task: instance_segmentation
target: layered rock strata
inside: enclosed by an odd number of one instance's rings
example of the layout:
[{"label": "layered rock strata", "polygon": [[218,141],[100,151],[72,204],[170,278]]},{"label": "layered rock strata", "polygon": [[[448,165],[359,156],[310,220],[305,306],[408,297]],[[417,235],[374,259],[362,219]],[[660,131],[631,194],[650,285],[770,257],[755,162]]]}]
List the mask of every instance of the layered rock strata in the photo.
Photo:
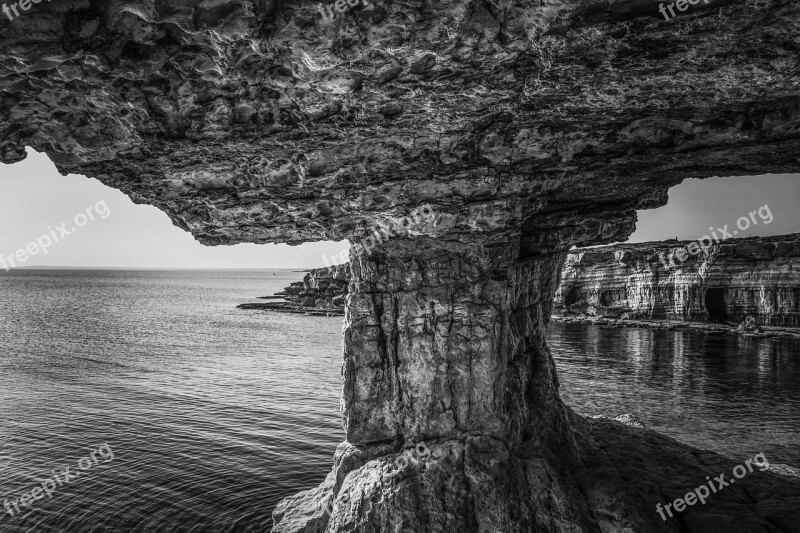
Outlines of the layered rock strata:
[{"label": "layered rock strata", "polygon": [[676,259],[674,251],[684,249],[692,242],[655,242],[635,244],[623,244],[578,250],[569,254],[562,272],[562,280],[555,298],[555,312],[559,314],[579,314],[627,319],[660,319],[741,324],[749,317],[755,327],[800,328],[800,235],[729,240],[714,244],[694,255],[688,254],[683,262]]},{"label": "layered rock strata", "polygon": [[[714,244],[696,254],[686,254],[686,261],[675,259],[675,251],[687,248],[693,241],[669,241],[614,245],[576,249],[567,255],[554,301],[554,314],[561,315],[616,318],[646,325],[648,320],[690,321],[738,326],[750,318],[756,328],[783,328],[800,329],[800,234],[763,238],[732,239]],[[324,312],[343,309],[350,276],[349,264],[312,270],[302,281],[294,283],[276,296],[282,296],[291,303],[291,309],[307,310],[311,308]],[[265,304],[244,304],[257,307]]]},{"label": "layered rock strata", "polygon": [[[342,416],[348,438],[337,453],[334,473],[307,501],[292,500],[279,507],[277,531],[384,532],[409,523],[417,532],[508,531],[709,531],[674,519],[663,525],[652,519],[651,501],[623,483],[588,485],[585,480],[615,471],[607,467],[647,443],[623,433],[610,461],[595,463],[584,452],[591,437],[579,419],[571,420],[558,395],[555,371],[543,336],[563,259],[570,247],[624,241],[633,230],[636,210],[665,204],[668,188],[687,178],[800,171],[800,96],[797,89],[800,4],[789,0],[732,0],[701,3],[667,23],[652,0],[611,1],[565,0],[526,1],[378,2],[355,6],[329,24],[320,19],[317,2],[257,0],[63,0],[36,4],[15,20],[0,19],[0,159],[7,164],[24,159],[26,145],[47,153],[59,170],[93,177],[167,213],[176,224],[207,244],[366,240],[377,226],[393,227],[420,206],[431,205],[435,218],[381,244],[369,257],[351,256],[355,279],[346,307]],[[428,439],[433,458],[395,471],[392,458],[419,439]],[[652,454],[649,465],[663,477],[673,474],[667,464],[697,464]],[[736,516],[763,517],[764,508],[741,501]],[[332,513],[318,516],[308,500],[322,504],[337,496]],[[783,497],[794,497],[796,487],[780,486]],[[769,494],[757,493],[753,500],[769,502]]]},{"label": "layered rock strata", "polygon": [[344,315],[344,308],[350,279],[349,264],[343,264],[312,270],[305,275],[302,281],[292,283],[282,291],[270,297],[261,297],[261,299],[279,299],[284,300],[264,303],[249,303],[241,304],[237,307],[244,309],[251,309],[268,310],[293,313],[316,314],[331,316]]}]

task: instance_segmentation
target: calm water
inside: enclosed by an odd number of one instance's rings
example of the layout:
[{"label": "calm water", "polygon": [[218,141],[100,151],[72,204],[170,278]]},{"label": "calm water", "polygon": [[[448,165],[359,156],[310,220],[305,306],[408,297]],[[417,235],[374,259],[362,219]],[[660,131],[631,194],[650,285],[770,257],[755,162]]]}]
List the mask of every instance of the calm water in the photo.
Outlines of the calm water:
[{"label": "calm water", "polygon": [[[12,517],[0,508],[0,532],[269,532],[271,511],[280,498],[317,484],[330,469],[335,446],[343,439],[338,410],[342,318],[310,317],[237,310],[235,305],[253,296],[270,294],[301,278],[301,274],[284,271],[208,272],[21,271],[0,275],[0,498],[16,499],[67,466],[81,476],[34,503],[31,509]],[[771,461],[800,465],[800,408],[800,346],[782,341],[756,341],[685,333],[604,329],[575,325],[553,325],[550,338],[560,371],[563,398],[581,413],[614,415],[631,411],[651,427],[689,443],[739,457],[764,451]],[[98,464],[80,472],[77,463],[106,442],[114,457],[101,456]]]},{"label": "calm water", "polygon": [[743,460],[763,451],[770,462],[800,466],[800,343],[771,339],[752,339],[728,335],[707,335],[691,332],[604,328],[589,325],[553,323],[551,327],[550,344],[559,372],[562,399],[581,414],[614,416],[625,413],[633,413],[648,427],[694,446],[723,453],[733,458]]},{"label": "calm water", "polygon": [[141,272],[22,271],[0,276],[0,497],[18,497],[55,469],[72,465],[105,442],[113,449],[114,459],[84,472],[81,478],[58,489],[51,499],[40,499],[25,516],[0,515],[0,532],[72,532],[269,531],[272,508],[281,497],[318,483],[330,469],[335,446],[344,439],[338,414],[338,391],[334,389],[340,371],[342,319],[245,311],[234,308],[245,299],[278,291],[304,274],[285,272]]}]

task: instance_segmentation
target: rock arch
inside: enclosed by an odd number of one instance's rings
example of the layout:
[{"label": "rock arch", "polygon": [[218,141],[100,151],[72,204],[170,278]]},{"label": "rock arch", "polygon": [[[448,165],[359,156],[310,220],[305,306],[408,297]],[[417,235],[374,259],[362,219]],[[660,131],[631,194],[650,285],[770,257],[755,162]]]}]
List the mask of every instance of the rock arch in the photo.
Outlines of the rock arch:
[{"label": "rock arch", "polygon": [[[26,145],[47,153],[61,171],[94,177],[166,212],[175,223],[206,244],[364,240],[423,205],[432,206],[436,219],[351,257],[353,276],[345,329],[343,418],[348,438],[336,454],[334,470],[319,489],[279,506],[277,531],[387,531],[396,526],[422,531],[660,531],[679,527],[664,523],[650,509],[663,495],[624,484],[612,461],[599,449],[601,423],[574,417],[559,399],[557,376],[544,337],[561,263],[571,246],[623,241],[633,230],[636,210],[664,205],[668,188],[686,178],[799,171],[800,101],[796,84],[796,34],[800,5],[787,0],[724,1],[699,6],[669,22],[661,20],[654,2],[639,0],[627,3],[556,0],[533,6],[528,2],[375,3],[350,9],[331,25],[320,20],[316,3],[251,0],[170,3],[155,0],[65,1],[37,4],[17,19],[0,23],[0,159],[7,164],[24,159]],[[435,459],[401,472],[391,470],[394,456],[424,438]],[[329,516],[308,502],[323,503],[347,491]],[[761,526],[766,511],[746,508],[747,520]],[[703,531],[699,521],[682,529]],[[400,33],[396,20],[409,21]],[[687,470],[699,460],[685,459]]]}]

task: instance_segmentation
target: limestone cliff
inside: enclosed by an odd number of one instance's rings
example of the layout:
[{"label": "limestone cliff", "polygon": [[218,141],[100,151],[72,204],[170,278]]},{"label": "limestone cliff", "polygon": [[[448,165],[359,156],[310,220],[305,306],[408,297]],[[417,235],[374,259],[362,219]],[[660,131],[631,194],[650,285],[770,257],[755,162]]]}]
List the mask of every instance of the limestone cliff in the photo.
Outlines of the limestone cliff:
[{"label": "limestone cliff", "polygon": [[284,297],[287,301],[302,307],[312,307],[320,309],[344,310],[345,299],[350,278],[349,271],[349,264],[331,266],[326,268],[314,269],[305,275],[302,281],[292,283],[281,292],[275,294]]},{"label": "limestone cliff", "polygon": [[264,299],[274,299],[280,297],[281,302],[253,303],[241,304],[237,307],[244,309],[258,309],[284,312],[329,315],[343,315],[350,277],[349,263],[317,269],[313,269],[306,274],[302,281],[293,282],[282,291],[272,296],[262,297]]},{"label": "limestone cliff", "polygon": [[749,316],[760,326],[800,328],[800,234],[786,236],[727,240],[710,246],[694,255],[688,254],[683,262],[677,260],[673,251],[686,248],[691,242],[655,242],[636,244],[623,244],[578,250],[569,254],[562,272],[562,280],[555,298],[555,312],[562,314],[586,314],[610,317],[684,320],[720,322],[738,325]]},{"label": "limestone cliff", "polygon": [[[615,445],[594,453],[592,426],[572,417],[560,399],[555,368],[544,335],[563,262],[570,247],[624,241],[633,230],[636,210],[665,204],[668,188],[686,178],[800,171],[799,4],[793,0],[717,0],[701,2],[666,22],[652,0],[454,0],[446,2],[367,2],[323,22],[314,0],[63,0],[31,4],[13,21],[0,15],[0,160],[10,163],[24,159],[26,145],[47,153],[59,170],[93,177],[167,213],[173,222],[207,244],[365,240],[381,225],[396,227],[413,209],[429,204],[436,216],[351,259],[353,278],[345,314],[342,415],[348,441],[339,447],[329,479],[315,491],[287,501],[276,510],[276,531],[381,532],[409,528],[416,532],[709,531],[709,522],[657,518],[653,505],[690,486],[680,468],[699,465],[688,450],[647,456],[652,482],[632,474],[629,449],[648,444],[624,432]],[[716,497],[730,505],[713,526],[771,532],[798,523],[795,485],[777,482],[771,490],[728,491]],[[423,440],[433,452],[430,461],[394,468],[395,457]],[[336,499],[330,515],[320,510]]]},{"label": "limestone cliff", "polygon": [[[671,241],[613,245],[572,250],[567,256],[554,302],[554,313],[632,319],[658,319],[739,324],[751,316],[757,325],[784,328],[800,328],[800,233],[778,237],[733,239],[714,244],[697,254],[687,254],[684,262],[675,258],[675,251],[684,249],[694,241]],[[302,281],[293,283],[281,295],[300,308],[335,309],[344,305],[350,277],[349,264],[312,270]]]}]

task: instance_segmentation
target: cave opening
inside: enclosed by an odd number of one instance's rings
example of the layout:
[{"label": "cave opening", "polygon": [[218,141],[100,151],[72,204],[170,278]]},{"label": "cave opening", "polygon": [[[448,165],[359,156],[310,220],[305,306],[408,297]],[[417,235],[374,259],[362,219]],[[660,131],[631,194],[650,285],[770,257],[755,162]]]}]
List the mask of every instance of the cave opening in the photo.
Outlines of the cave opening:
[{"label": "cave opening", "polygon": [[720,288],[711,288],[706,290],[705,297],[705,305],[708,312],[708,318],[710,322],[716,322],[721,323],[727,321],[727,315],[725,302],[724,289]]},{"label": "cave opening", "polygon": [[613,304],[613,298],[611,294],[611,291],[603,291],[600,293],[599,300],[600,304],[604,307],[607,307]]},{"label": "cave opening", "polygon": [[568,292],[565,298],[564,302],[566,307],[568,307],[576,303],[580,300],[580,295],[577,287],[572,287]]}]

